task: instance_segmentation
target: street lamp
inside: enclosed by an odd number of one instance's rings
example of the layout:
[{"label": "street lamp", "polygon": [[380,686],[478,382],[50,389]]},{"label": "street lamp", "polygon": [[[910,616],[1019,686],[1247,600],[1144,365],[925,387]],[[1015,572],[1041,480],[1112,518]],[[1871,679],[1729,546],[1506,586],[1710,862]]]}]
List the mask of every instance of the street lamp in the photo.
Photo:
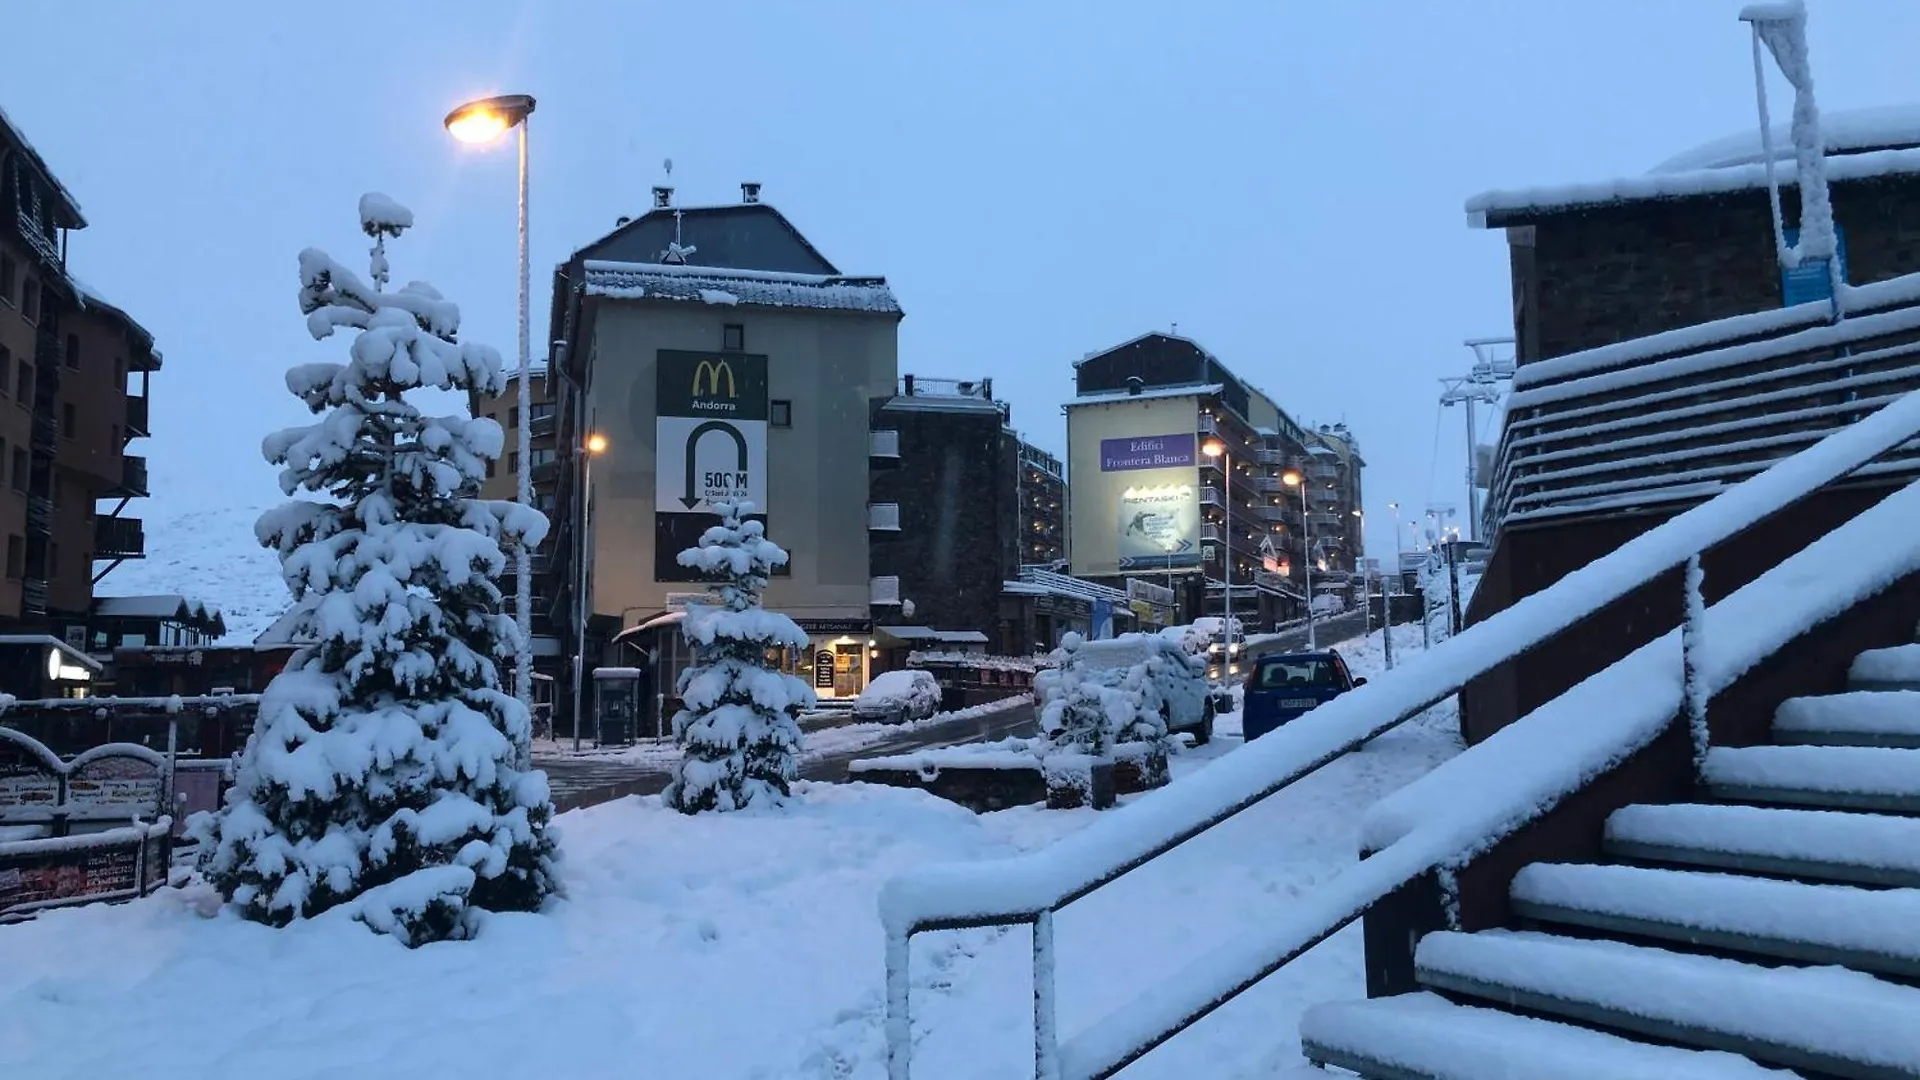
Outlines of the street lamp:
[{"label": "street lamp", "polygon": [[1286,486],[1300,488],[1302,515],[1302,548],[1303,588],[1306,601],[1307,629],[1307,647],[1310,652],[1318,649],[1313,608],[1311,573],[1312,569],[1310,523],[1308,519],[1308,497],[1304,474],[1297,470],[1289,469],[1281,477]]},{"label": "street lamp", "polygon": [[[469,101],[450,112],[443,121],[447,131],[462,143],[481,144],[493,142],[514,127],[519,127],[518,156],[518,458],[519,462],[517,500],[523,507],[533,507],[531,476],[531,434],[528,221],[528,119],[536,104],[533,97],[519,93]],[[531,553],[522,542],[515,551],[517,644],[515,694],[530,710],[532,702],[531,581]]]},{"label": "street lamp", "polygon": [[1231,585],[1232,568],[1231,533],[1231,458],[1223,441],[1216,438],[1207,440],[1202,446],[1202,453],[1209,457],[1221,459],[1223,478],[1222,496],[1225,510],[1225,530],[1223,548],[1223,634],[1224,650],[1222,670],[1224,675],[1229,677],[1233,674],[1234,642],[1234,630]]},{"label": "street lamp", "polygon": [[586,592],[588,582],[587,567],[587,530],[590,512],[592,459],[606,450],[608,443],[604,435],[597,432],[588,435],[583,444],[584,477],[578,500],[580,507],[580,526],[577,531],[575,607],[576,611],[576,652],[574,663],[572,721],[575,753],[581,751],[581,714],[588,612],[590,606]]}]

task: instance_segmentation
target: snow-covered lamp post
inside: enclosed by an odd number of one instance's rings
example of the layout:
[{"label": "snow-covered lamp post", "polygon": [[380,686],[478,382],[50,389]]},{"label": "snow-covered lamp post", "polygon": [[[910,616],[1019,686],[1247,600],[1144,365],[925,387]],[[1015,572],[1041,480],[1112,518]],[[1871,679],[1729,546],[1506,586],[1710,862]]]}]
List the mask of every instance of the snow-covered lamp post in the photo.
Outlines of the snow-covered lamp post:
[{"label": "snow-covered lamp post", "polygon": [[1307,647],[1309,651],[1317,649],[1316,628],[1313,607],[1313,600],[1311,579],[1312,561],[1310,524],[1308,520],[1308,501],[1304,472],[1290,468],[1282,476],[1283,484],[1300,489],[1302,513],[1302,553],[1303,587],[1306,610]]},{"label": "snow-covered lamp post", "polygon": [[[1792,271],[1806,260],[1824,260],[1829,276],[1834,321],[1844,317],[1841,293],[1844,282],[1838,258],[1838,244],[1825,171],[1825,146],[1814,95],[1806,30],[1807,13],[1803,0],[1777,0],[1747,5],[1738,17],[1752,26],[1753,60],[1763,155],[1780,266]],[[1790,131],[1795,153],[1796,181],[1800,194],[1800,228],[1795,244],[1787,244],[1779,193],[1763,66],[1763,44],[1796,91]]]},{"label": "snow-covered lamp post", "polygon": [[[458,140],[472,144],[491,143],[512,128],[518,127],[518,389],[517,393],[518,439],[517,502],[531,509],[533,502],[531,486],[530,369],[528,214],[528,126],[536,100],[529,95],[515,94],[476,100],[461,105],[446,116],[444,126]],[[514,694],[530,709],[532,705],[531,578],[531,553],[524,544],[515,549],[515,623],[519,639],[515,657]]]},{"label": "snow-covered lamp post", "polygon": [[1223,589],[1224,597],[1223,620],[1223,653],[1222,676],[1229,679],[1233,673],[1234,642],[1233,604],[1232,600],[1231,497],[1231,458],[1223,441],[1209,438],[1201,447],[1205,456],[1221,458],[1223,481],[1222,495],[1225,511],[1225,529],[1223,547]]},{"label": "snow-covered lamp post", "polygon": [[588,435],[582,446],[583,480],[579,498],[581,509],[576,552],[577,585],[575,589],[576,647],[572,693],[572,718],[575,753],[582,749],[581,734],[582,686],[585,673],[586,628],[590,604],[587,595],[589,580],[587,570],[587,528],[590,520],[592,483],[591,476],[592,459],[606,449],[608,444],[604,435],[596,432]]}]

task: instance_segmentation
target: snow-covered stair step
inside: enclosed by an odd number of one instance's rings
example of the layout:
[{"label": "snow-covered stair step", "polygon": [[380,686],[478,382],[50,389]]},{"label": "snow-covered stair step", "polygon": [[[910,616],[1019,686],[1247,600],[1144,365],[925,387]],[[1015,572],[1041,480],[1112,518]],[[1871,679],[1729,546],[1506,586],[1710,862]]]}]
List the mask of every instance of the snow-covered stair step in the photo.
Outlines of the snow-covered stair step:
[{"label": "snow-covered stair step", "polygon": [[1873,890],[1841,885],[1817,885],[1717,873],[1584,864],[1532,864],[1516,874],[1510,892],[1514,912],[1523,918],[1814,964],[1844,966],[1871,973],[1920,978],[1920,889]]},{"label": "snow-covered stair step", "polygon": [[1856,689],[1896,690],[1901,689],[1920,690],[1920,644],[1909,644],[1887,648],[1871,650],[1859,654],[1851,666],[1848,677],[1849,685]]},{"label": "snow-covered stair step", "polygon": [[1845,812],[1709,804],[1629,805],[1611,815],[1606,824],[1603,849],[1609,857],[1675,865],[1705,867],[1823,881],[1920,888],[1920,819]]},{"label": "snow-covered stair step", "polygon": [[1421,994],[1313,1005],[1300,1020],[1301,1053],[1310,1061],[1351,1071],[1371,1080],[1487,1080],[1491,1078],[1550,1078],[1560,1080],[1791,1080],[1792,1073],[1766,1068],[1736,1055],[1645,1044],[1576,1026],[1452,1003],[1435,994]]},{"label": "snow-covered stair step", "polygon": [[1839,694],[1794,698],[1784,701],[1776,711],[1773,723],[1774,742],[1786,744],[1920,748],[1920,689],[1910,690],[1858,690]]},{"label": "snow-covered stair step", "polygon": [[1584,940],[1530,932],[1490,931],[1474,934],[1445,931],[1426,935],[1416,948],[1416,977],[1429,988],[1676,1044],[1739,1054],[1769,1064],[1864,1080],[1920,1076],[1920,991],[1840,968],[1769,967],[1601,940]]},{"label": "snow-covered stair step", "polygon": [[1841,746],[1758,746],[1733,748],[1718,747],[1708,750],[1703,770],[1703,779],[1714,798],[1730,801],[1811,806],[1909,814],[1920,813],[1920,749]]}]

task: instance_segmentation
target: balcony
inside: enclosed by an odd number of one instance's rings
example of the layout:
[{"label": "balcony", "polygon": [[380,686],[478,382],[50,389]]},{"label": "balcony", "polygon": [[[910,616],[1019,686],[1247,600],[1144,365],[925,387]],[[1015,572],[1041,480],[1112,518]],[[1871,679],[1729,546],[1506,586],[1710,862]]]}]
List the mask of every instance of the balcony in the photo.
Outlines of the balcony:
[{"label": "balcony", "polygon": [[1270,476],[1257,476],[1252,479],[1251,484],[1255,491],[1267,494],[1277,493],[1287,490],[1284,481],[1278,477]]},{"label": "balcony", "polygon": [[48,591],[48,582],[43,579],[28,578],[22,582],[22,614],[33,615],[43,615],[47,613]]},{"label": "balcony", "polygon": [[530,482],[535,485],[551,484],[557,480],[559,469],[559,462],[555,459],[550,458],[543,461],[536,462],[531,469]]},{"label": "balcony", "polygon": [[31,415],[31,444],[34,449],[42,451],[50,455],[57,449],[58,421],[50,405],[46,410],[36,409]]},{"label": "balcony", "polygon": [[151,434],[149,423],[149,398],[143,395],[126,395],[126,404],[124,430],[126,438],[146,437]]},{"label": "balcony", "polygon": [[29,532],[41,534],[50,534],[53,528],[54,506],[52,500],[45,496],[28,496],[26,521]]},{"label": "balcony", "polygon": [[1254,459],[1262,465],[1284,466],[1288,464],[1286,452],[1278,449],[1268,448],[1261,448],[1254,451]]},{"label": "balcony", "polygon": [[870,605],[874,607],[897,606],[901,604],[900,587],[900,579],[896,574],[886,576],[877,576],[870,579]]},{"label": "balcony", "polygon": [[1225,506],[1226,502],[1220,489],[1216,487],[1209,486],[1200,488],[1200,500],[1203,505]]},{"label": "balcony", "polygon": [[529,423],[529,436],[535,438],[552,436],[556,428],[556,419],[554,414],[550,411],[543,414],[537,414],[531,417]]},{"label": "balcony", "polygon": [[900,458],[899,432],[895,430],[877,430],[869,432],[869,458],[896,460]]},{"label": "balcony", "polygon": [[1209,413],[1203,413],[1198,416],[1197,426],[1199,434],[1208,435],[1219,435],[1220,428],[1216,418]]},{"label": "balcony", "polygon": [[123,517],[96,517],[95,522],[94,556],[100,559],[113,559],[136,558],[144,556],[144,538],[143,523],[140,519]]},{"label": "balcony", "polygon": [[121,478],[117,486],[110,487],[106,493],[111,497],[147,497],[149,493],[149,484],[147,460],[144,456],[126,455],[122,457]]},{"label": "balcony", "polygon": [[1206,542],[1217,543],[1225,542],[1225,530],[1221,525],[1210,523],[1203,523],[1201,527],[1201,539]]},{"label": "balcony", "polygon": [[868,531],[900,532],[900,509],[898,503],[875,503],[868,506]]}]

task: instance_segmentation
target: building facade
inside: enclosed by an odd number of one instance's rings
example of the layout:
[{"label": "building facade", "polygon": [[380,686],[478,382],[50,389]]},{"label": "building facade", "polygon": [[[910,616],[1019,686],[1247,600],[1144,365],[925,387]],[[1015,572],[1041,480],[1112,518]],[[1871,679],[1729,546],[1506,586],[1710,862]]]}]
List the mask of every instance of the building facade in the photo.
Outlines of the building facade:
[{"label": "building facade", "polygon": [[1058,457],[1022,439],[1018,444],[1019,494],[1019,559],[1022,564],[1054,570],[1064,569],[1066,561],[1066,509],[1068,501],[1065,465]]},{"label": "building facade", "polygon": [[1361,460],[1350,432],[1310,432],[1189,338],[1153,332],[1078,362],[1075,399],[1068,403],[1068,480],[1067,561],[1073,575],[1125,590],[1128,578],[1174,588],[1181,621],[1224,612],[1230,587],[1234,614],[1251,627],[1266,627],[1304,614],[1308,559],[1327,567],[1321,574],[1350,574],[1358,551],[1358,524],[1348,521],[1358,507]]},{"label": "building facade", "polygon": [[0,576],[0,628],[40,630],[83,650],[88,644],[95,585],[121,561],[145,555],[143,524],[129,509],[148,492],[146,460],[126,452],[131,441],[149,434],[148,379],[162,364],[151,333],[67,272],[68,234],[87,225],[75,201],[17,129],[0,115],[0,543],[4,543],[4,574]]},{"label": "building facade", "polygon": [[[676,208],[670,189],[657,188],[654,207],[579,250],[554,273],[555,524],[549,587],[568,623],[558,628],[557,656],[573,656],[576,579],[585,579],[587,666],[640,667],[652,705],[661,705],[686,657],[672,620],[684,600],[703,584],[675,558],[716,521],[710,501],[728,496],[751,499],[791,560],[767,590],[767,605],[792,615],[814,639],[808,655],[787,658],[829,697],[864,687],[874,611],[898,604],[871,574],[868,524],[871,400],[896,387],[899,305],[883,278],[845,276],[747,183],[738,204]],[[605,439],[605,450],[589,459],[582,448],[589,433]],[[559,713],[567,713],[569,665],[562,662]],[[822,655],[849,670],[820,672]]]}]

